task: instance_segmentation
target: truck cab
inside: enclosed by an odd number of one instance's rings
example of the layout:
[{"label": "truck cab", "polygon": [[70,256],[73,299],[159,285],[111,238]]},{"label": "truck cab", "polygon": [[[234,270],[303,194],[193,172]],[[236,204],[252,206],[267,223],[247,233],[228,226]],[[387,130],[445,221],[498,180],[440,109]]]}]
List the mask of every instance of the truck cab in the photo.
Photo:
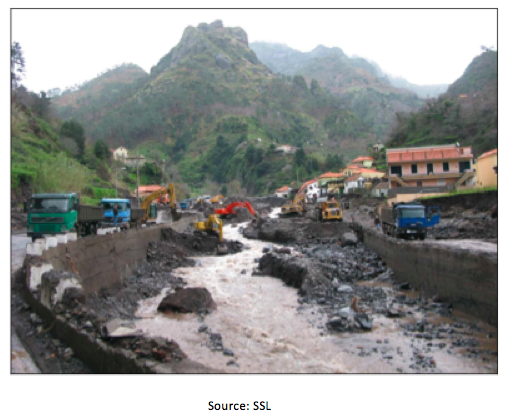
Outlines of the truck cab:
[{"label": "truck cab", "polygon": [[105,198],[101,200],[101,205],[104,211],[104,220],[101,226],[108,227],[114,227],[114,219],[113,208],[117,203],[118,211],[118,217],[116,226],[122,228],[129,228],[131,221],[131,204],[129,199],[117,198]]},{"label": "truck cab", "polygon": [[41,238],[45,235],[51,235],[70,232],[75,230],[75,226],[78,218],[79,196],[75,193],[61,194],[55,194],[50,193],[46,194],[33,194],[27,205],[27,235],[33,239]]},{"label": "truck cab", "polygon": [[438,207],[431,207],[427,209],[419,202],[403,203],[394,204],[392,208],[383,208],[381,214],[381,219],[383,231],[386,234],[401,238],[402,237],[406,238],[410,237],[424,240],[427,235],[427,229],[434,226],[440,222],[440,211]]}]

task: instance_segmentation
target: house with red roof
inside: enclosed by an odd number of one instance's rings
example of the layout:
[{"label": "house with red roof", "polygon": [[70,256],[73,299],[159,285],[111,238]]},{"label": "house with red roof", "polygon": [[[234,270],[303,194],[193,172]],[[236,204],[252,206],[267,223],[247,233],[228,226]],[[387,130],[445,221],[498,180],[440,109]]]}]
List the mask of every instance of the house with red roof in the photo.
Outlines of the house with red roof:
[{"label": "house with red roof", "polygon": [[446,145],[410,148],[386,149],[386,157],[388,168],[389,188],[410,187],[456,187],[473,183],[475,172],[473,166],[473,156],[471,147],[463,147],[457,145]]},{"label": "house with red roof", "polygon": [[371,168],[374,160],[372,157],[363,157],[359,156],[359,157],[353,160],[352,163],[362,167],[369,168]]},{"label": "house with red roof", "polygon": [[343,172],[339,173],[327,172],[317,177],[318,183],[318,188],[322,190],[326,190],[326,193],[331,194],[342,195],[344,188],[344,176]]},{"label": "house with red roof", "polygon": [[288,198],[289,195],[291,191],[291,188],[288,186],[283,186],[275,191],[274,195],[277,197]]},{"label": "house with red roof", "polygon": [[[148,196],[154,192],[163,188],[162,186],[158,185],[148,185],[144,186],[139,186],[139,196],[140,198],[144,198]],[[137,191],[135,188],[134,195],[135,196],[137,195]]]},{"label": "house with red roof", "polygon": [[300,189],[299,188],[298,194],[306,194],[307,196],[307,200],[316,198],[316,199],[320,197],[321,196],[321,192],[318,186],[318,180],[317,178],[305,182]]},{"label": "house with red roof", "polygon": [[476,159],[475,167],[477,176],[476,185],[483,188],[489,187],[493,187],[497,186],[498,178],[498,152],[496,148],[483,154]]}]

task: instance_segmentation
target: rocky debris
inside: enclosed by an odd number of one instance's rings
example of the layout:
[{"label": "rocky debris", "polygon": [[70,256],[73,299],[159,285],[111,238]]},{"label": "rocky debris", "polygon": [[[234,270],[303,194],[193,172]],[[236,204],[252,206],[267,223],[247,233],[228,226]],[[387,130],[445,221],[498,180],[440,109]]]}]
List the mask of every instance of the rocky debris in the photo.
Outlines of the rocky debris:
[{"label": "rocky debris", "polygon": [[186,252],[182,248],[182,247],[172,243],[164,242],[149,242],[146,257],[150,263],[161,268],[169,268],[173,269],[181,267],[194,266],[194,261],[190,259],[186,258]]},{"label": "rocky debris", "polygon": [[159,337],[148,338],[146,337],[140,337],[138,338],[122,340],[125,347],[133,351],[138,358],[152,358],[162,362],[180,361],[188,356],[183,352],[175,341]]},{"label": "rocky debris", "polygon": [[358,242],[358,239],[355,233],[353,232],[347,232],[342,235],[342,241],[341,245],[342,247],[351,246],[356,246]]},{"label": "rocky debris", "polygon": [[205,288],[200,288],[188,288],[180,289],[164,297],[158,307],[158,311],[165,312],[188,313],[188,312],[199,313],[209,313],[210,310],[216,309],[216,305],[209,291]]},{"label": "rocky debris", "polygon": [[[187,255],[200,255],[211,254],[215,255],[219,240],[216,235],[198,231],[196,235],[194,234],[195,230],[191,224],[185,233],[179,233],[170,228],[164,229],[162,231],[162,242],[167,244],[162,248],[170,251],[170,247],[176,248],[178,251],[172,251],[178,259],[179,252],[182,252]],[[230,241],[225,239],[223,242],[225,243],[228,249],[228,253],[236,253],[244,250],[244,245],[238,241]]]},{"label": "rocky debris", "polygon": [[243,233],[246,238],[253,239],[260,239],[266,241],[283,244],[301,244],[330,243],[341,243],[344,239],[344,234],[349,233],[348,238],[350,244],[357,243],[357,239],[351,227],[346,223],[329,223],[323,224],[311,221],[305,218],[285,219],[261,218],[257,223],[247,226]]},{"label": "rocky debris", "polygon": [[436,225],[428,231],[428,237],[431,237],[435,239],[497,239],[498,235],[498,222],[497,218],[493,218],[491,214],[484,213],[474,214],[466,213],[457,218],[441,219],[439,224]]},{"label": "rocky debris", "polygon": [[86,297],[82,288],[69,287],[65,289],[61,303],[67,307],[71,309],[76,308],[79,304],[84,305],[86,302]]}]

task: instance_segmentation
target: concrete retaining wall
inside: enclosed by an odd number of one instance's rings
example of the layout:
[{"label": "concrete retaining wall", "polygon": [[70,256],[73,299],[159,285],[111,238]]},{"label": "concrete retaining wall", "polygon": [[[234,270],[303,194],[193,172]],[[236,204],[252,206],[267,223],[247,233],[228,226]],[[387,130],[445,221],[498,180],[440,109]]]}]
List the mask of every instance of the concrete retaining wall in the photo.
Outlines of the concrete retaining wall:
[{"label": "concrete retaining wall", "polygon": [[379,254],[394,271],[397,278],[403,282],[408,282],[415,287],[420,289],[429,297],[438,294],[440,298],[445,299],[452,303],[455,308],[478,317],[493,325],[498,325],[498,265],[497,256],[482,252],[472,252],[447,248],[434,244],[397,240],[377,233],[367,229],[363,229],[363,240],[365,244]]},{"label": "concrete retaining wall", "polygon": [[77,272],[81,278],[82,286],[86,294],[97,291],[102,287],[106,287],[119,282],[124,278],[130,275],[137,265],[145,259],[149,242],[161,240],[161,229],[169,227],[179,232],[184,231],[189,223],[199,220],[199,215],[194,215],[176,222],[166,225],[155,225],[151,227],[131,229],[125,231],[83,238],[66,244],[61,243],[56,247],[42,251],[41,256],[45,259],[57,270]]}]

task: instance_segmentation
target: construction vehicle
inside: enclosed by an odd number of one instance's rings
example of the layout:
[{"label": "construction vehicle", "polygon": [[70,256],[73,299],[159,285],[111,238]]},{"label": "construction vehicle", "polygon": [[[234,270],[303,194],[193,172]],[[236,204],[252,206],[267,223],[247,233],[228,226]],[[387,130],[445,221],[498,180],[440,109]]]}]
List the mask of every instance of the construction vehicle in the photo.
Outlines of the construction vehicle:
[{"label": "construction vehicle", "polygon": [[423,240],[427,237],[427,229],[434,226],[440,222],[440,209],[437,207],[430,207],[427,209],[419,202],[406,203],[402,202],[394,204],[392,207],[385,207],[380,210],[380,217],[383,233],[396,238],[411,238]]},{"label": "construction vehicle", "polygon": [[214,197],[210,198],[210,202],[212,203],[216,203],[221,204],[223,203],[225,199],[223,195],[219,194]]},{"label": "construction vehicle", "polygon": [[203,202],[210,203],[211,196],[209,195],[205,195],[198,198],[196,202],[200,204],[201,204],[205,203]]},{"label": "construction vehicle", "polygon": [[181,213],[177,211],[177,206],[176,201],[175,190],[172,182],[167,188],[162,188],[156,191],[155,191],[145,198],[140,207],[145,211],[144,221],[147,223],[155,223],[157,218],[156,202],[158,198],[163,196],[167,194],[170,198],[170,204],[172,217],[172,221],[176,221],[183,217]]},{"label": "construction vehicle", "polygon": [[[104,219],[102,223],[102,227],[119,227],[124,229],[129,228],[133,225],[137,226],[141,224],[144,217],[145,211],[142,209],[132,209],[130,199],[118,198],[102,198],[101,204],[104,214]],[[115,205],[117,205],[118,211],[118,217],[116,225],[114,225],[114,220],[113,209]]]},{"label": "construction vehicle", "polygon": [[326,197],[317,200],[316,206],[316,210],[317,220],[321,222],[330,221],[335,221],[342,222],[343,218],[343,213],[337,201],[333,199],[329,199]]},{"label": "construction vehicle", "polygon": [[253,217],[259,218],[257,214],[250,203],[246,201],[247,202],[236,202],[229,204],[226,208],[216,209],[215,208],[214,213],[218,215],[223,219],[232,217],[237,214],[236,213],[236,208],[247,208]]},{"label": "construction vehicle", "polygon": [[207,234],[217,236],[219,240],[217,247],[217,254],[219,255],[228,254],[228,249],[226,245],[223,241],[223,223],[216,214],[210,214],[206,221],[202,222],[194,222],[195,233],[196,236],[200,236],[202,232],[206,232]]},{"label": "construction vehicle", "polygon": [[49,235],[61,234],[71,232],[76,232],[78,236],[94,234],[101,225],[104,219],[102,207],[80,204],[80,198],[78,193],[47,193],[45,194],[33,194],[27,205],[27,236],[33,240]]},{"label": "construction vehicle", "polygon": [[307,212],[307,207],[306,194],[297,194],[294,198],[292,202],[290,201],[281,206],[281,212],[280,217],[287,217],[291,216],[302,215]]}]

